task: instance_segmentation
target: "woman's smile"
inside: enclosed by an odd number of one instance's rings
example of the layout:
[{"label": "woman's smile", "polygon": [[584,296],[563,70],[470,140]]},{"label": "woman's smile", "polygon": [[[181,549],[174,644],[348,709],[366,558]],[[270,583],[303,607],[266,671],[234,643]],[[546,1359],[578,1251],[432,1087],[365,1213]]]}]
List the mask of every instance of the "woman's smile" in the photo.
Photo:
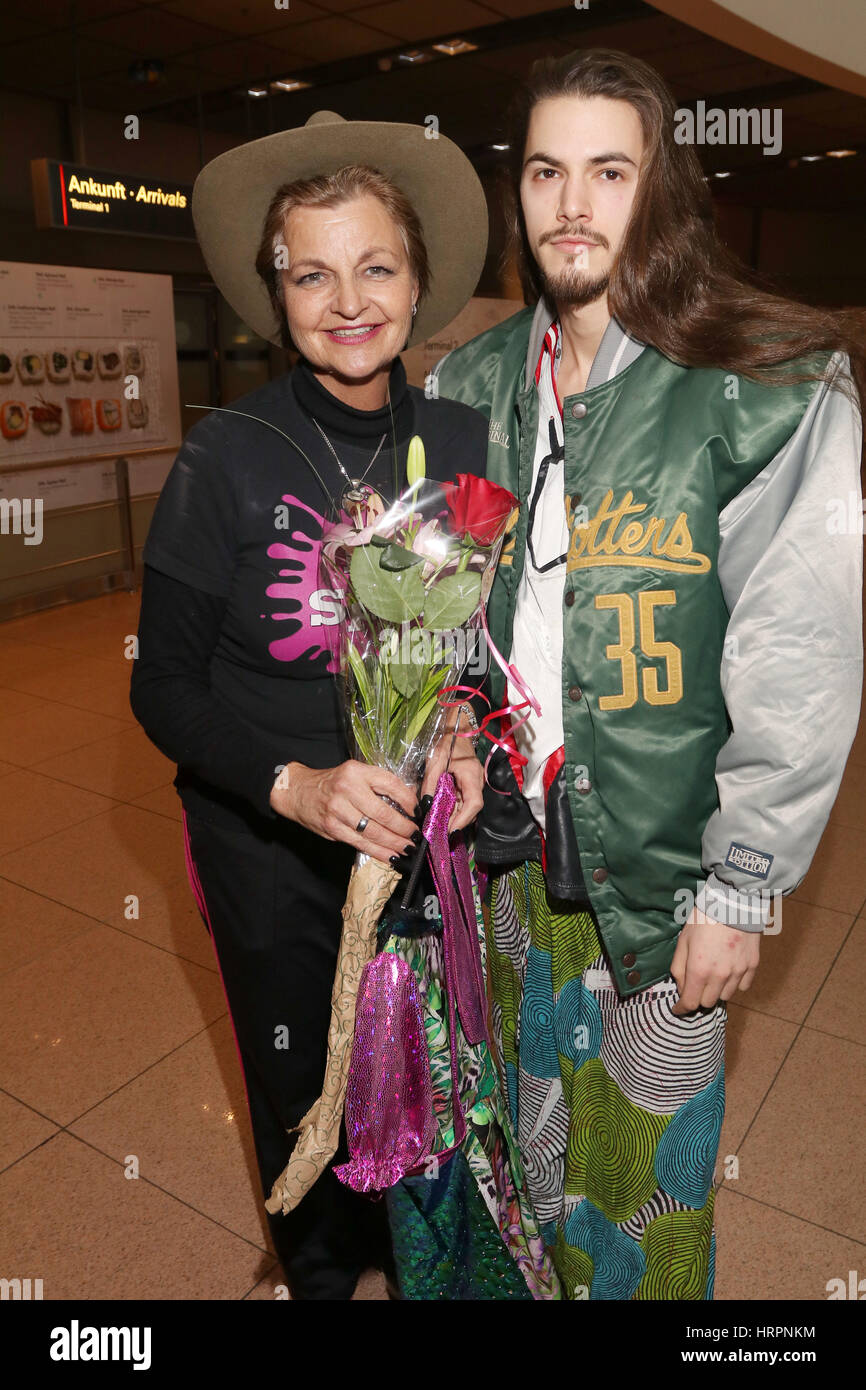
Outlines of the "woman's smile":
[{"label": "woman's smile", "polygon": [[366,324],[343,328],[336,328],[324,330],[331,341],[339,343],[347,343],[354,344],[366,342],[372,339],[384,325],[380,322],[375,324]]}]

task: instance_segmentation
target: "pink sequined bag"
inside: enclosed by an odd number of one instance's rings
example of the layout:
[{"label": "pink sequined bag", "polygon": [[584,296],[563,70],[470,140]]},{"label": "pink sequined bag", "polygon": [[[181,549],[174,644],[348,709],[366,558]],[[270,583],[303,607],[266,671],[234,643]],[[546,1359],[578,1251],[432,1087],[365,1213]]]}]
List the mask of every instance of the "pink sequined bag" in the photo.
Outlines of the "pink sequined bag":
[{"label": "pink sequined bag", "polygon": [[[333,1169],[339,1180],[358,1191],[381,1191],[408,1175],[428,1158],[437,1134],[427,1042],[415,976],[407,961],[383,951],[365,966],[360,980],[345,1111],[350,1161]],[[486,1040],[486,1002],[476,930],[470,869],[463,834],[448,835],[448,822],[457,800],[453,777],[442,774],[423,831],[441,909],[446,993],[448,1005],[455,1149],[465,1139],[465,1119],[459,1097],[456,1013],[470,1044]],[[454,1150],[438,1152],[440,1161]]]},{"label": "pink sequined bag", "polygon": [[415,977],[407,961],[383,951],[364,967],[359,986],[354,1037],[346,1099],[345,1117],[351,1160],[333,1169],[338,1179],[359,1192],[380,1191],[391,1186],[428,1155],[437,1132],[432,1107],[432,1090],[428,1050]]}]

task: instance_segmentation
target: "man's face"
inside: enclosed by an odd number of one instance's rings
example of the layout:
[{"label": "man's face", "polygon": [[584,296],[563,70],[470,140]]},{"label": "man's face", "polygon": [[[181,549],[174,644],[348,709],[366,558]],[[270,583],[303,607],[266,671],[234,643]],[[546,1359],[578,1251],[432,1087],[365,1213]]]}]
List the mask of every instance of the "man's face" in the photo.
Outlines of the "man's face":
[{"label": "man's face", "polygon": [[533,107],[528,130],[520,192],[529,245],[539,265],[546,298],[559,307],[577,307],[594,301],[606,292],[612,266],[622,241],[636,192],[643,149],[641,125],[636,109],[627,102],[601,97],[588,98],[566,96],[544,99]]}]

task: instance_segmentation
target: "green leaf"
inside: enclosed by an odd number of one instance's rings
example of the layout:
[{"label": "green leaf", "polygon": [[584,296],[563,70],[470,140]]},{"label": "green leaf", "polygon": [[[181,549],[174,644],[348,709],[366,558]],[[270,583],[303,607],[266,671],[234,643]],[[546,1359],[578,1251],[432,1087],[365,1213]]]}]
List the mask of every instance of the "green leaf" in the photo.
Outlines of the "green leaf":
[{"label": "green leaf", "polygon": [[390,622],[404,622],[416,617],[422,610],[426,597],[419,569],[413,564],[409,568],[395,571],[383,569],[380,563],[383,551],[365,545],[354,548],[350,568],[351,582],[358,599],[371,613]]},{"label": "green leaf", "polygon": [[424,607],[424,626],[434,631],[443,631],[459,627],[471,617],[480,602],[481,576],[476,572],[467,571],[462,573],[446,575],[433,585],[427,595]]},{"label": "green leaf", "polygon": [[369,735],[366,721],[360,711],[352,703],[351,710],[351,721],[353,733],[358,750],[363,760],[368,763],[373,762],[374,750]]},{"label": "green leaf", "polygon": [[346,651],[348,665],[356,684],[361,701],[365,710],[369,710],[372,702],[372,692],[364,662],[351,639],[347,644]]},{"label": "green leaf", "polygon": [[416,698],[406,731],[407,740],[411,743],[420,736],[428,722],[439,707],[438,695],[451,677],[452,671],[450,665],[433,667],[429,672],[425,683]]},{"label": "green leaf", "polygon": [[389,544],[387,548],[382,550],[379,559],[381,569],[392,572],[405,569],[423,562],[425,557],[397,544]]},{"label": "green leaf", "polygon": [[409,662],[393,661],[389,664],[392,683],[397,691],[407,699],[412,697],[420,687],[426,674],[423,664],[410,661]]}]

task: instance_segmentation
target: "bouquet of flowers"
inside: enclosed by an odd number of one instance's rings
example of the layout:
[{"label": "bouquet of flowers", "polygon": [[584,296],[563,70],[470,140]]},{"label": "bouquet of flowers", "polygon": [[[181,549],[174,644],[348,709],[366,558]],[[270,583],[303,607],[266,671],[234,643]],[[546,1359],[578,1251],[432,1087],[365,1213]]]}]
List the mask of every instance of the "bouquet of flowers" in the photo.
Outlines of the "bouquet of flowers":
[{"label": "bouquet of flowers", "polygon": [[[517,501],[510,492],[483,478],[459,474],[455,483],[439,484],[426,478],[423,442],[416,435],[409,448],[406,491],[388,508],[371,488],[360,486],[344,495],[339,520],[324,527],[321,553],[322,581],[340,597],[344,611],[340,625],[331,629],[344,682],[344,711],[357,758],[389,770],[411,785],[419,785],[432,748],[449,730],[449,708],[463,702],[448,696],[470,689],[458,683],[480,641],[486,604],[503,539]],[[399,871],[366,854],[357,854],[343,912],[343,928],[333,994],[323,1094],[300,1122],[298,1142],[266,1205],[269,1211],[290,1211],[318,1177],[336,1150],[345,1098],[358,988],[362,971],[375,953],[378,918],[401,877]]]}]

